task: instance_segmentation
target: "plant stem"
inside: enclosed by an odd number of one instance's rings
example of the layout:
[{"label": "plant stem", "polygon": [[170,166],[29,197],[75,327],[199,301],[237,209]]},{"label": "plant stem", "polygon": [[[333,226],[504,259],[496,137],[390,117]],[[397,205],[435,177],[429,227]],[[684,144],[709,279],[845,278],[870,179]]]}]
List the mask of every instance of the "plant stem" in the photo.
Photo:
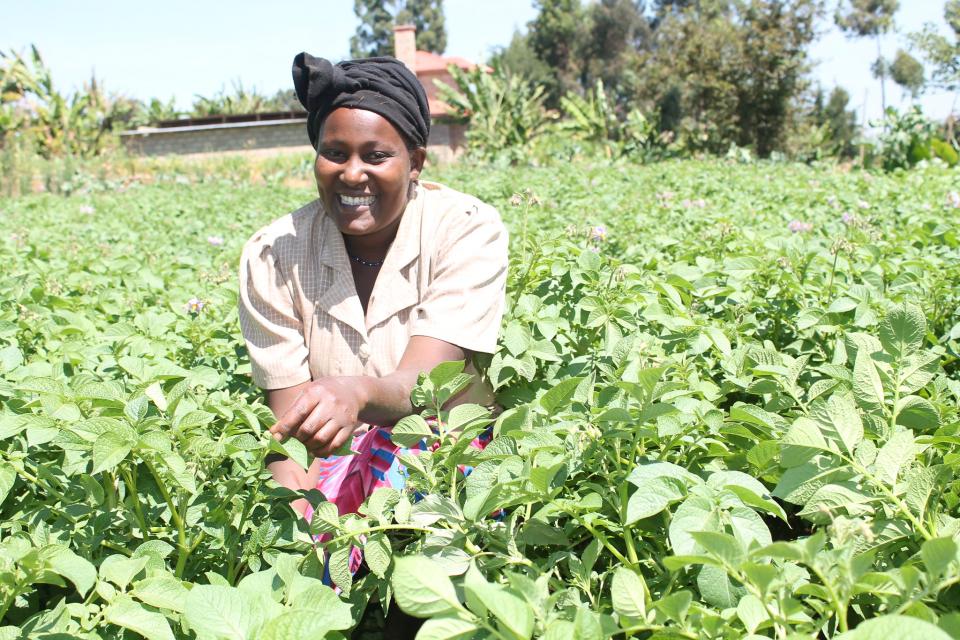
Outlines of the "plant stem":
[{"label": "plant stem", "polygon": [[848,631],[847,608],[841,601],[839,596],[831,584],[820,570],[811,564],[806,565],[812,570],[829,594],[835,611],[836,612],[840,631],[844,632]]},{"label": "plant stem", "polygon": [[121,472],[129,490],[129,496],[132,503],[134,511],[141,529],[143,537],[146,538],[146,534],[149,528],[142,510],[139,497],[136,480],[136,473],[132,472],[128,469],[122,469]]},{"label": "plant stem", "polygon": [[662,625],[641,624],[616,630],[612,635],[621,635],[619,634],[629,635],[634,633],[647,631],[655,633],[661,632],[675,635],[692,640],[697,640],[700,636],[674,628]]},{"label": "plant stem", "polygon": [[916,518],[903,501],[890,490],[884,483],[853,459],[845,456],[840,456],[843,459],[881,491],[913,525],[924,538],[925,542],[933,537],[924,525]]}]

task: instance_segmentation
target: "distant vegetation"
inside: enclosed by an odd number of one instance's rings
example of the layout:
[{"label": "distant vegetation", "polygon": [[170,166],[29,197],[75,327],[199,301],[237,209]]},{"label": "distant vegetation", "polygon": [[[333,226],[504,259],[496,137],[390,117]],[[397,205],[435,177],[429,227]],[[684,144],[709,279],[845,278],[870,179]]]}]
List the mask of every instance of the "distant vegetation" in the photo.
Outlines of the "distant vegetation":
[{"label": "distant vegetation", "polygon": [[[911,103],[929,89],[956,91],[960,85],[960,0],[948,0],[943,16],[952,33],[946,37],[932,24],[909,36],[892,61],[879,56],[871,66],[881,85],[880,100],[884,109],[878,138],[866,139],[844,88],[827,91],[811,81],[809,50],[826,15],[822,3],[810,0],[786,3],[775,0],[688,2],[681,0],[657,0],[645,9],[631,0],[537,0],[537,16],[489,61],[492,73],[453,71],[454,85],[441,90],[459,118],[468,123],[471,159],[512,164],[592,156],[646,162],[662,158],[708,155],[786,159],[808,162],[828,159],[890,169],[938,159],[953,165],[959,148],[953,117],[944,122],[932,122],[916,107],[889,107],[885,81],[892,79]],[[300,107],[291,89],[268,96],[237,82],[210,96],[196,96],[190,110],[178,110],[173,100],[152,99],[144,102],[107,92],[95,77],[73,95],[59,92],[38,50],[0,53],[0,145],[7,170],[13,155],[51,158],[97,156],[117,146],[117,131],[180,118],[296,110]],[[358,28],[351,45],[356,56],[392,53],[392,26],[412,22],[418,29],[418,47],[441,53],[447,44],[442,0],[355,0]],[[852,38],[871,38],[878,43],[893,36],[898,0],[846,0],[835,10],[834,23]]]}]

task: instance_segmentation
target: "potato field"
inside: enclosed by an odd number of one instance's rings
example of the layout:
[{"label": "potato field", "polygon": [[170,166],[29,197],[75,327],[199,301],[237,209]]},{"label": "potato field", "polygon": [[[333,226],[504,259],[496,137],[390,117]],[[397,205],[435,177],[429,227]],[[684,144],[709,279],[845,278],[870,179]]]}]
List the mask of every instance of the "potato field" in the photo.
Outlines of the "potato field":
[{"label": "potato field", "polygon": [[[400,444],[427,438],[432,450],[402,459],[411,477],[405,492],[380,488],[357,514],[343,516],[315,490],[312,522],[294,516],[291,492],[274,483],[263,462],[271,450],[308,464],[302,444],[270,439],[271,414],[254,385],[237,318],[237,268],[241,247],[256,229],[316,197],[308,179],[292,184],[278,174],[254,183],[225,165],[221,173],[160,172],[148,180],[93,179],[75,186],[70,196],[43,194],[0,199],[0,639],[214,639],[379,637],[388,603],[426,621],[419,639],[543,639],[960,639],[960,172],[938,164],[887,174],[783,163],[685,160],[646,165],[605,163],[498,169],[456,165],[424,175],[496,205],[511,232],[511,267],[499,351],[484,364],[505,412],[495,419],[475,404],[444,411],[444,401],[465,384],[460,364],[440,365],[413,392],[424,413],[399,422],[393,435]],[[492,422],[495,438],[483,452],[466,444]],[[365,568],[353,578],[346,565],[354,547],[365,552]],[[324,586],[325,571],[341,589]],[[439,435],[424,420],[438,418]]]}]

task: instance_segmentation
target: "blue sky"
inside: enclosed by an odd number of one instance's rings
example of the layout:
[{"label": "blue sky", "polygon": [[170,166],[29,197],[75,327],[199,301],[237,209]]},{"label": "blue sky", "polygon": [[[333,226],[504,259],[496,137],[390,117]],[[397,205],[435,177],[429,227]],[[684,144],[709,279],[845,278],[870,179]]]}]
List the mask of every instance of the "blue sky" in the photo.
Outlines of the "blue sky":
[{"label": "blue sky", "polygon": [[[272,1],[234,0],[227,2],[172,0],[145,2],[134,0],[7,0],[0,28],[0,50],[24,50],[32,43],[38,45],[60,89],[76,89],[95,72],[107,89],[140,98],[175,96],[181,108],[189,107],[195,95],[211,95],[237,81],[268,94],[290,85],[290,63],[294,54],[302,50],[334,59],[346,57],[357,21],[353,13],[353,0]],[[522,29],[536,15],[530,0],[445,0],[449,46],[447,53],[475,60],[484,60],[493,48],[507,44],[515,29]],[[810,52],[817,63],[812,76],[828,89],[838,83],[849,91],[854,107],[866,105],[868,119],[880,115],[880,84],[870,76],[869,65],[877,55],[873,41],[847,39],[827,20]],[[945,32],[942,15],[944,0],[902,0],[897,20],[899,33],[887,36],[883,52],[889,56],[906,43],[905,34],[933,21]],[[954,102],[953,95],[931,94],[921,100],[927,114],[945,118]],[[888,81],[888,103],[902,105],[900,89]]]}]

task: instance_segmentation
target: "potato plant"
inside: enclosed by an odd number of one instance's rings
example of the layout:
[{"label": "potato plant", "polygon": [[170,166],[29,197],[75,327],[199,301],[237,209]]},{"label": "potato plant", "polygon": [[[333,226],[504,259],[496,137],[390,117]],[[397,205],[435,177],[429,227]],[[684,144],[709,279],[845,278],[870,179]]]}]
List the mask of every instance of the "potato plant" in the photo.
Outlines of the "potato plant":
[{"label": "potato plant", "polygon": [[[958,486],[958,259],[956,171],[933,165],[884,176],[786,164],[683,161],[646,166],[578,164],[498,172],[454,166],[433,177],[498,205],[512,233],[512,262],[500,348],[482,363],[505,411],[497,417],[472,404],[446,411],[443,403],[467,382],[461,363],[447,363],[422,377],[412,399],[423,411],[396,424],[393,439],[407,446],[427,438],[429,450],[401,458],[411,477],[406,490],[379,489],[357,513],[343,516],[316,491],[303,494],[315,507],[309,523],[288,507],[297,495],[273,482],[263,460],[274,451],[308,465],[307,452],[295,441],[279,444],[264,434],[273,418],[249,380],[249,364],[236,320],[236,264],[243,241],[261,225],[311,197],[310,190],[183,173],[121,188],[93,179],[69,198],[34,195],[0,202],[0,638],[220,638],[361,637],[378,633],[375,611],[393,604],[426,621],[418,638],[692,638],[960,638],[960,523]],[[482,452],[467,443],[490,426],[495,438]],[[362,549],[364,570],[351,576],[348,559]]]}]

